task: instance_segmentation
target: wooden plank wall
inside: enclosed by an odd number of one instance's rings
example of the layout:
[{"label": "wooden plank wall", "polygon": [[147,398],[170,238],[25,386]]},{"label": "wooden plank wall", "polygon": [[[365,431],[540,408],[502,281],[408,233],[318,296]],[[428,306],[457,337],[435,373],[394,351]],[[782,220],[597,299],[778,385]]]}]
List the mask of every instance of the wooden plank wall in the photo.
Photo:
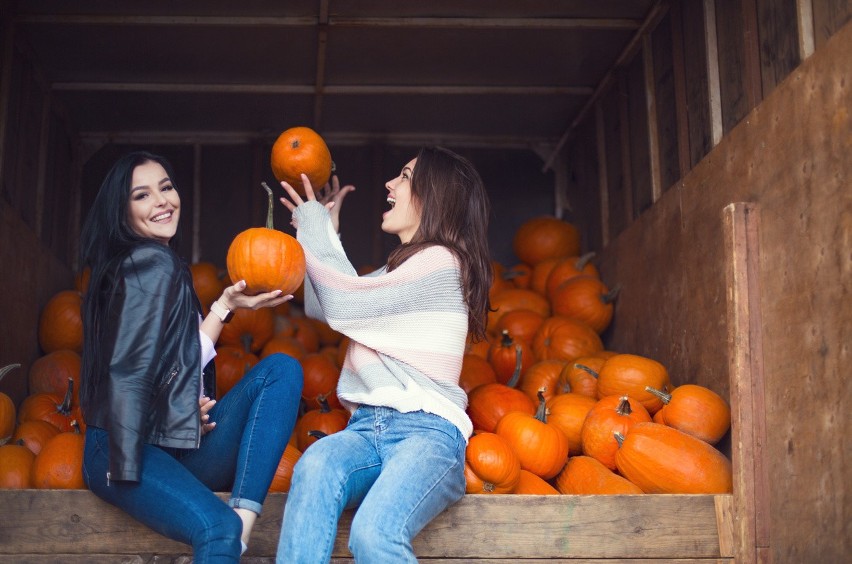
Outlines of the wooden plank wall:
[{"label": "wooden plank wall", "polygon": [[[669,188],[655,204],[613,239],[602,255],[601,270],[605,281],[623,284],[613,325],[605,336],[610,348],[652,356],[668,366],[676,383],[697,382],[728,395],[729,294],[726,285],[727,252],[722,211],[732,202],[749,202],[759,210],[756,280],[751,281],[760,290],[752,336],[762,344],[749,366],[764,377],[761,400],[768,408],[754,412],[755,442],[763,456],[755,462],[753,522],[755,543],[750,554],[755,560],[840,562],[851,553],[848,529],[849,500],[844,491],[852,476],[845,465],[844,407],[852,398],[846,379],[852,318],[848,297],[852,288],[849,242],[852,238],[852,193],[849,189],[852,141],[852,96],[848,77],[852,75],[852,24],[847,24],[783,80],[771,85],[764,62],[756,66],[763,102],[744,114],[737,124],[725,118],[726,136],[690,172]],[[753,75],[742,80],[738,100],[755,92]],[[761,20],[757,2],[754,17],[761,30],[769,23]],[[723,77],[733,64],[731,59],[719,63]],[[722,91],[723,113],[732,109],[725,101],[731,96]],[[715,2],[717,21],[726,2]],[[571,151],[590,140],[578,138]],[[743,63],[746,75],[752,65]]]}]

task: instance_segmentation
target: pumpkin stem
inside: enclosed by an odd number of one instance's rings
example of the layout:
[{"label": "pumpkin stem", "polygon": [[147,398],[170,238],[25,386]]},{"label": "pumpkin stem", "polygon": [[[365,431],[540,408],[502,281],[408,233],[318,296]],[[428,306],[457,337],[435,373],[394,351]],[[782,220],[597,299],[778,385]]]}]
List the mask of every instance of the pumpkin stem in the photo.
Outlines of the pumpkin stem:
[{"label": "pumpkin stem", "polygon": [[15,369],[16,368],[18,368],[22,365],[18,363],[16,364],[11,364],[4,367],[0,368],[0,380],[8,373]]},{"label": "pumpkin stem", "polygon": [[311,430],[307,432],[307,435],[319,439],[323,438],[327,436],[327,434],[321,431],[317,430]]},{"label": "pumpkin stem", "polygon": [[516,343],[515,347],[516,353],[516,365],[513,373],[510,379],[507,383],[507,387],[514,388],[517,384],[521,375],[522,357],[522,349],[520,345]]},{"label": "pumpkin stem", "polygon": [[70,425],[72,428],[72,432],[76,434],[81,434],[81,431],[79,423],[76,419],[75,419],[71,421]]},{"label": "pumpkin stem", "polygon": [[264,180],[261,184],[266,191],[268,198],[268,207],[266,225],[267,229],[273,229],[273,192]]},{"label": "pumpkin stem", "polygon": [[575,264],[575,268],[578,272],[582,272],[584,268],[591,260],[595,256],[595,252],[589,252],[579,257]]},{"label": "pumpkin stem", "polygon": [[251,353],[251,347],[253,340],[253,338],[250,333],[245,333],[240,336],[240,340],[244,349],[244,352]]},{"label": "pumpkin stem", "polygon": [[331,410],[329,403],[327,400],[328,394],[320,394],[316,398],[320,405],[320,413],[329,413]]},{"label": "pumpkin stem", "polygon": [[620,283],[614,286],[608,293],[601,296],[601,299],[604,304],[608,304],[614,302],[617,296],[620,291],[621,287]]},{"label": "pumpkin stem", "polygon": [[66,416],[70,414],[71,410],[71,404],[73,396],[73,389],[74,383],[73,379],[69,378],[68,381],[68,387],[62,403],[62,404],[57,406],[57,412],[61,414]]},{"label": "pumpkin stem", "polygon": [[668,404],[672,399],[672,395],[663,391],[654,388],[650,386],[646,386],[645,391],[649,392],[661,399],[664,404]]},{"label": "pumpkin stem", "polygon": [[618,443],[619,448],[621,447],[625,439],[624,435],[622,433],[618,432],[614,432],[614,438],[615,438],[617,443]]},{"label": "pumpkin stem", "polygon": [[621,396],[618,406],[616,407],[616,411],[618,415],[625,416],[632,414],[632,409],[630,405],[628,396]]},{"label": "pumpkin stem", "polygon": [[546,391],[546,387],[540,387],[537,392],[537,396],[539,401],[539,405],[536,412],[535,417],[539,422],[546,423],[547,421],[546,417],[547,413],[546,404],[546,400],[544,396],[544,392]]},{"label": "pumpkin stem", "polygon": [[577,363],[575,363],[574,366],[576,368],[585,371],[596,379],[600,376],[599,375],[596,371],[589,367],[585,365]]},{"label": "pumpkin stem", "polygon": [[493,483],[489,482],[483,482],[483,492],[487,493],[491,493],[495,490],[495,486]]},{"label": "pumpkin stem", "polygon": [[511,346],[514,342],[509,333],[507,329],[503,329],[501,333],[501,346],[507,347]]}]

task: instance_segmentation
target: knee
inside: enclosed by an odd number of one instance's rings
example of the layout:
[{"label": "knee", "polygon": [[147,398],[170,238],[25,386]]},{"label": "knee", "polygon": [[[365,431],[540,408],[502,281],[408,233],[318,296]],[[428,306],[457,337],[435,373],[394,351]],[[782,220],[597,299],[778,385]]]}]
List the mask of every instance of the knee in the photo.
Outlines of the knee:
[{"label": "knee", "polygon": [[199,554],[224,554],[231,553],[235,550],[236,554],[240,554],[240,541],[242,533],[242,521],[236,512],[228,506],[223,506],[222,510],[205,513],[201,523],[192,536],[192,544],[195,552]]},{"label": "knee", "polygon": [[398,555],[406,552],[406,547],[410,548],[410,544],[399,529],[389,527],[387,522],[383,524],[370,516],[361,515],[356,511],[350,528],[349,543],[348,548],[357,561],[387,561],[389,555]]},{"label": "knee", "polygon": [[284,386],[295,393],[300,395],[303,387],[303,372],[302,367],[298,360],[288,355],[281,353],[274,353],[264,358],[262,362],[266,363],[267,367],[267,377],[272,384],[277,385]]}]

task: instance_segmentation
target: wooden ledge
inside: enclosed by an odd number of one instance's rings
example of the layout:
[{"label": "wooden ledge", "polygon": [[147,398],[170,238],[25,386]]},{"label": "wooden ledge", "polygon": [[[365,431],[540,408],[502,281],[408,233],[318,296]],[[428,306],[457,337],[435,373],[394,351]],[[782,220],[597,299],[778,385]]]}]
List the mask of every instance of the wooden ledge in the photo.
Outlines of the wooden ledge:
[{"label": "wooden ledge", "polygon": [[[495,562],[524,559],[527,564],[540,560],[618,560],[629,559],[730,561],[732,495],[548,496],[510,495],[468,495],[429,524],[414,541],[415,551],[420,559]],[[160,536],[86,490],[2,490],[0,496],[3,517],[0,521],[0,562],[20,564],[54,562],[135,562],[164,561],[188,562],[189,546]],[[286,494],[269,494],[252,536],[251,546],[243,561],[252,563],[269,562],[274,557]],[[343,513],[333,554],[336,562],[348,562],[351,557],[347,545],[352,512]]]}]

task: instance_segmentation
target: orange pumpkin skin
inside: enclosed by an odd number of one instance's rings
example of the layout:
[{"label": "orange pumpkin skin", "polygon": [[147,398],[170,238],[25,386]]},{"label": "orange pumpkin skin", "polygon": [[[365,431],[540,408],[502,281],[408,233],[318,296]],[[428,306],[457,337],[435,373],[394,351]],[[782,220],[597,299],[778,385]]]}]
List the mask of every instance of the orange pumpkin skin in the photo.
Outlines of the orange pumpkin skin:
[{"label": "orange pumpkin skin", "polygon": [[0,447],[0,489],[28,489],[32,487],[31,473],[31,469],[35,456],[27,447],[19,444],[7,444]]},{"label": "orange pumpkin skin", "polygon": [[459,381],[459,386],[468,394],[477,387],[484,384],[496,382],[496,374],[491,364],[485,359],[475,354],[467,353],[463,357],[462,366]]},{"label": "orange pumpkin skin", "polygon": [[72,290],[65,290],[59,292],[52,297],[45,306],[39,318],[38,336],[41,349],[46,353],[66,349],[81,353],[83,341],[83,329],[81,312],[82,296],[79,292]]},{"label": "orange pumpkin skin", "polygon": [[[0,392],[0,445],[4,444],[8,441],[15,429],[17,413],[16,407],[14,401],[5,392]],[[20,367],[20,364],[11,364],[0,369],[0,380],[13,369]]]},{"label": "orange pumpkin skin", "polygon": [[519,411],[531,415],[535,413],[536,407],[532,400],[522,391],[508,385],[496,383],[486,384],[477,387],[470,392],[467,412],[475,428],[488,432],[493,432],[496,428],[499,421],[507,414],[512,411]]},{"label": "orange pumpkin skin", "polygon": [[76,431],[60,433],[46,443],[39,454],[35,458],[31,471],[32,486],[41,489],[86,489],[82,472],[84,437]]},{"label": "orange pumpkin skin", "polygon": [[564,282],[550,293],[550,298],[553,314],[580,320],[584,322],[600,334],[610,325],[614,311],[613,301],[617,290],[613,292],[597,277],[583,275],[572,278]]},{"label": "orange pumpkin skin", "polygon": [[560,492],[543,479],[529,471],[522,469],[520,471],[520,478],[516,487],[513,493],[517,495],[559,495]]},{"label": "orange pumpkin skin", "polygon": [[560,359],[570,362],[580,357],[590,356],[599,351],[603,350],[603,344],[598,333],[584,323],[574,319],[556,316],[545,319],[533,339],[533,352],[539,361],[549,359]]},{"label": "orange pumpkin skin", "polygon": [[514,491],[520,479],[520,462],[517,456],[505,439],[493,433],[487,432],[479,432],[471,437],[466,448],[465,465],[466,493],[471,494],[495,494],[510,493]]},{"label": "orange pumpkin skin", "polygon": [[488,359],[494,369],[497,381],[504,384],[509,381],[514,373],[520,356],[520,375],[524,374],[535,362],[534,354],[530,345],[522,341],[516,341],[504,330],[502,336],[493,342],[489,350]]},{"label": "orange pumpkin skin", "polygon": [[634,425],[623,438],[621,445],[616,453],[616,463],[619,473],[648,493],[683,494],[732,493],[732,466],[730,460],[708,443],[665,425],[649,422]]},{"label": "orange pumpkin skin", "polygon": [[303,345],[294,337],[290,336],[276,335],[267,341],[259,355],[261,359],[275,353],[281,353],[292,357],[300,361],[308,354]]},{"label": "orange pumpkin skin", "polygon": [[557,489],[561,494],[576,495],[620,495],[643,494],[642,489],[623,477],[615,473],[595,459],[588,456],[575,456],[570,459],[563,470],[557,477],[555,481]]},{"label": "orange pumpkin skin", "polygon": [[625,434],[631,427],[641,422],[651,422],[651,417],[641,403],[626,396],[608,396],[600,400],[589,412],[581,430],[581,439],[583,447],[583,453],[594,458],[611,470],[616,470],[615,455],[619,447],[614,433]]},{"label": "orange pumpkin skin", "polygon": [[606,360],[597,356],[581,357],[566,365],[560,375],[558,382],[558,388],[561,393],[575,393],[588,396],[593,398],[597,398],[597,381],[600,369]]},{"label": "orange pumpkin skin", "polygon": [[525,342],[531,345],[536,332],[546,317],[539,312],[535,312],[531,310],[521,309],[506,312],[501,316],[495,328],[497,334],[501,334],[505,329],[513,339]]},{"label": "orange pumpkin skin", "polygon": [[727,432],[730,427],[731,417],[730,408],[727,402],[712,390],[702,386],[691,384],[687,384],[676,387],[669,395],[657,390],[650,390],[661,398],[664,404],[659,412],[661,420],[665,424],[702,440],[710,444],[716,444]]},{"label": "orange pumpkin skin", "polygon": [[595,253],[591,252],[579,257],[575,256],[561,259],[549,272],[544,288],[544,294],[553,302],[552,293],[564,282],[578,276],[586,275],[595,278],[600,278],[598,270],[590,261],[594,257]]},{"label": "orange pumpkin skin", "polygon": [[[308,353],[300,361],[303,371],[303,382],[302,397],[308,409],[320,409],[324,400],[333,408],[338,408],[342,406],[336,394],[336,390],[340,372],[336,364],[327,357],[318,353]],[[304,451],[304,447],[299,449]]]},{"label": "orange pumpkin skin", "polygon": [[190,270],[192,278],[194,289],[202,306],[207,310],[212,302],[219,298],[225,288],[219,276],[218,268],[214,264],[207,262],[198,262],[190,265]]},{"label": "orange pumpkin skin", "polygon": [[495,432],[506,440],[518,456],[522,468],[546,480],[555,477],[567,463],[569,446],[567,438],[559,428],[547,422],[544,397],[540,395],[540,407],[534,416],[521,412],[510,412],[503,416],[498,423]]},{"label": "orange pumpkin skin", "polygon": [[649,387],[664,391],[668,389],[669,377],[666,368],[660,363],[652,359],[632,354],[618,354],[606,360],[599,372],[598,381],[598,397],[601,398],[612,395],[626,395],[642,404],[652,416],[663,407],[663,401],[645,387]]},{"label": "orange pumpkin skin", "polygon": [[28,376],[29,394],[40,393],[51,393],[61,395],[66,393],[69,378],[75,382],[72,403],[77,403],[80,380],[81,358],[77,352],[70,350],[57,350],[36,359],[30,367]]},{"label": "orange pumpkin skin", "polygon": [[530,287],[532,274],[532,267],[524,263],[518,263],[502,273],[503,278],[512,282],[515,287],[523,289],[529,289]]},{"label": "orange pumpkin skin", "polygon": [[268,491],[271,492],[288,492],[291,484],[293,472],[295,466],[302,454],[295,446],[288,444],[277,467]]},{"label": "orange pumpkin skin", "polygon": [[349,413],[343,409],[337,408],[332,409],[324,397],[320,402],[320,407],[316,409],[311,409],[307,411],[300,417],[295,426],[294,433],[296,435],[297,447],[301,452],[305,452],[308,447],[318,440],[317,436],[312,435],[310,431],[318,431],[327,436],[344,429],[349,421]]},{"label": "orange pumpkin skin", "polygon": [[19,442],[31,451],[34,455],[38,455],[45,444],[52,438],[61,432],[55,425],[43,420],[29,420],[23,422],[18,425],[11,439],[14,444]]},{"label": "orange pumpkin skin", "polygon": [[502,316],[511,311],[520,310],[529,310],[539,314],[543,317],[548,317],[551,311],[550,304],[545,297],[531,290],[527,290],[516,288],[511,288],[500,291],[491,298],[491,307],[493,311],[489,311],[487,319],[487,331],[492,335],[497,333],[497,327],[501,320]]},{"label": "orange pumpkin skin", "polygon": [[231,279],[236,281],[245,280],[247,285],[245,293],[251,295],[279,290],[286,294],[291,294],[303,283],[305,272],[305,257],[303,249],[296,239],[286,233],[265,227],[248,228],[236,236],[229,247],[226,260],[228,272]]},{"label": "orange pumpkin skin", "polygon": [[575,256],[580,254],[580,234],[578,229],[573,225],[552,216],[540,216],[528,220],[521,225],[515,233],[513,240],[513,250],[520,261],[532,266],[546,259],[560,257]]},{"label": "orange pumpkin skin", "polygon": [[273,313],[268,307],[255,310],[245,308],[241,308],[234,311],[231,321],[223,326],[218,341],[219,345],[241,347],[247,352],[260,352],[266,343],[273,337],[275,322]]},{"label": "orange pumpkin skin", "polygon": [[251,368],[259,362],[259,358],[255,355],[244,351],[242,347],[224,345],[217,348],[217,354],[214,358],[214,362],[216,370],[216,391],[219,398],[223,397]]},{"label": "orange pumpkin skin", "polygon": [[548,416],[548,422],[562,430],[568,440],[569,448],[569,455],[577,455],[582,454],[582,444],[581,433],[584,421],[589,412],[597,403],[597,399],[574,393],[558,394],[547,402]]},{"label": "orange pumpkin skin", "polygon": [[325,141],[318,133],[309,127],[297,126],[283,131],[276,140],[271,149],[271,166],[274,176],[279,182],[285,181],[293,187],[301,196],[305,197],[305,190],[301,178],[302,173],[306,174],[314,191],[319,191],[329,180],[333,171],[333,164],[331,154]]},{"label": "orange pumpkin skin", "polygon": [[82,419],[79,407],[72,404],[74,386],[73,380],[69,380],[65,397],[56,394],[46,393],[38,393],[27,396],[20,405],[18,416],[19,423],[30,420],[44,420],[55,426],[62,432],[68,432],[74,430],[74,425],[79,423]]},{"label": "orange pumpkin skin", "polygon": [[525,393],[534,401],[538,401],[538,394],[539,390],[544,389],[543,394],[546,401],[557,395],[558,391],[558,387],[557,382],[566,362],[558,359],[550,359],[537,362],[525,371],[522,375],[517,388]]}]

